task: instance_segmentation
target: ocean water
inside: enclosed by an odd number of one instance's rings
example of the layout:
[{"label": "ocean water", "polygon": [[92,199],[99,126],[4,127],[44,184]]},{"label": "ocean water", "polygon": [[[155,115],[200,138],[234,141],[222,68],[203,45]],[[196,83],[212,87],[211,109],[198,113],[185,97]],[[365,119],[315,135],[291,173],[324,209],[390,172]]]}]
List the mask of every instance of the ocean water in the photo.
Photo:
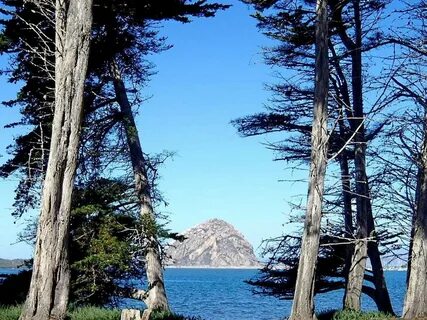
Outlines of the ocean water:
[{"label": "ocean water", "polygon": [[12,268],[0,268],[0,278],[1,276],[1,275],[16,274],[17,274],[24,269]]},{"label": "ocean water", "polygon": [[[291,308],[291,301],[253,294],[251,288],[253,287],[243,282],[256,275],[257,270],[231,269],[166,269],[165,273],[166,287],[171,306],[175,312],[187,315],[201,316],[204,320],[231,320],[235,319],[246,320],[277,320],[289,315]],[[401,271],[386,271],[386,279],[395,312],[400,313],[402,309],[405,290],[405,281],[406,273]],[[342,308],[343,290],[317,295],[315,301],[317,311],[333,309],[338,309]],[[365,295],[362,300],[364,310],[377,310],[374,302]]]},{"label": "ocean water", "polygon": [[[174,312],[187,315],[198,316],[205,320],[279,320],[289,315],[291,307],[291,301],[281,300],[271,297],[252,294],[252,287],[243,282],[256,275],[257,270],[243,269],[165,269],[165,276],[166,289],[171,306]],[[405,290],[405,281],[406,273],[401,271],[386,271],[386,279],[395,312],[399,314],[402,309]],[[315,302],[317,311],[341,308],[343,291],[336,291],[316,296]],[[369,297],[363,296],[362,305],[365,310],[376,310],[375,305]],[[122,302],[127,307],[142,307],[129,300]],[[17,273],[16,269],[0,269],[0,273]]]}]

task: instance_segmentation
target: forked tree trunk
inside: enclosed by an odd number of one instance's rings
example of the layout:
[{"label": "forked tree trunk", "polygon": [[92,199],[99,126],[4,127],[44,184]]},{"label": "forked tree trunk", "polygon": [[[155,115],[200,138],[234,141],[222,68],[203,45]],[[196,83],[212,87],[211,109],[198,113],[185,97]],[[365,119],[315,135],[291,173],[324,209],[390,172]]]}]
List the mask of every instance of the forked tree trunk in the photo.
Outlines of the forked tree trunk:
[{"label": "forked tree trunk", "polygon": [[355,42],[350,44],[347,38],[347,49],[351,50],[352,64],[352,94],[353,96],[354,124],[353,130],[356,130],[354,141],[355,145],[355,157],[354,161],[355,167],[356,191],[356,205],[357,237],[354,247],[354,250],[345,293],[345,307],[354,310],[360,310],[362,289],[368,250],[368,211],[370,202],[366,171],[366,148],[363,103],[362,78],[362,59],[361,55],[362,37],[362,32],[360,12],[360,0],[352,0],[353,5],[355,25]]},{"label": "forked tree trunk", "polygon": [[41,212],[39,220],[35,250],[32,277],[29,292],[21,315],[20,320],[61,320],[65,318],[69,292],[68,236],[71,200],[77,160],[82,114],[84,86],[88,61],[90,36],[92,21],[92,0],[72,0],[68,1],[58,0],[55,5],[56,19],[55,94],[55,105],[50,150],[41,203]]},{"label": "forked tree trunk", "polygon": [[[424,138],[421,156],[420,157],[420,167],[417,185],[418,196],[413,229],[413,233],[410,270],[406,294],[403,311],[403,318],[408,319],[427,319],[427,133],[424,131]],[[427,125],[427,115],[425,119]]]},{"label": "forked tree trunk", "polygon": [[123,117],[123,125],[125,129],[134,175],[136,191],[140,202],[141,217],[143,225],[143,231],[144,235],[147,239],[146,256],[146,272],[148,284],[148,289],[141,297],[149,309],[145,312],[145,316],[154,310],[170,311],[164,285],[163,268],[161,262],[160,250],[157,238],[156,219],[153,208],[151,196],[150,187],[146,170],[146,160],[143,153],[137,129],[131,107],[127,95],[125,85],[122,79],[119,68],[116,63],[112,63],[112,70],[115,92]]},{"label": "forked tree trunk", "polygon": [[316,9],[316,50],[315,83],[314,113],[311,142],[311,160],[306,215],[295,291],[290,320],[306,320],[315,318],[314,311],[314,294],[315,272],[319,247],[320,235],[320,227],[322,211],[322,205],[327,161],[328,141],[327,121],[328,119],[327,100],[328,96],[328,35],[327,0],[317,0]]},{"label": "forked tree trunk", "polygon": [[[379,311],[389,314],[394,315],[394,311],[391,302],[390,296],[387,287],[386,283],[380,254],[377,240],[376,239],[368,242],[368,256],[370,260],[372,268],[372,274],[373,276],[372,281],[375,287],[374,300],[376,304]],[[368,234],[373,236],[376,234],[375,229],[375,224],[372,211],[372,206],[369,200],[368,207]],[[369,184],[368,187],[369,190]]]},{"label": "forked tree trunk", "polygon": [[[340,81],[337,89],[341,94],[346,114],[352,130],[357,133],[355,137],[356,146],[355,153],[357,212],[358,240],[356,250],[351,245],[350,262],[350,268],[347,256],[344,270],[346,277],[346,289],[343,301],[345,306],[354,309],[360,308],[360,300],[362,291],[372,297],[377,305],[379,310],[393,314],[393,310],[385,281],[377,240],[373,239],[367,243],[360,241],[370,235],[375,235],[375,226],[372,211],[365,161],[366,145],[363,121],[364,116],[363,112],[362,60],[361,52],[362,38],[362,29],[360,15],[359,1],[353,0],[355,24],[355,42],[346,33],[342,17],[342,2],[334,2],[334,19],[337,23],[338,31],[344,45],[351,54],[352,60],[352,83],[353,105],[351,104],[347,82],[333,47],[330,42],[334,66]],[[369,257],[372,265],[373,275],[370,279],[375,286],[375,291],[367,287],[362,287],[366,261],[366,253]],[[349,170],[342,155],[340,161],[342,176]],[[351,220],[344,219],[348,237],[352,237],[350,230]],[[348,202],[344,196],[344,212],[351,212],[351,204],[348,210]],[[343,186],[343,191],[350,186]]]}]

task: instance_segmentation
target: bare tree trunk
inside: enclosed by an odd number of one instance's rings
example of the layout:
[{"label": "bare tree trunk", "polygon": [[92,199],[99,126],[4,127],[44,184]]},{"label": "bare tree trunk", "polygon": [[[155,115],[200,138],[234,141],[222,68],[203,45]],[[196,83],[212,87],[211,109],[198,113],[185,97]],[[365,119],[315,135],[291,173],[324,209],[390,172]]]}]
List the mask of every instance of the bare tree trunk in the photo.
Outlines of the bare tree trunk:
[{"label": "bare tree trunk", "polygon": [[[363,240],[369,235],[375,235],[375,226],[373,217],[365,162],[366,144],[363,107],[362,62],[361,50],[362,40],[362,29],[360,15],[359,1],[353,0],[355,24],[355,42],[348,36],[344,27],[342,16],[342,3],[334,2],[334,20],[339,22],[338,27],[339,34],[343,43],[351,54],[352,60],[352,83],[353,107],[350,111],[351,104],[347,82],[331,42],[330,46],[334,64],[340,83],[335,84],[342,98],[348,120],[353,131],[358,133],[355,136],[356,147],[355,152],[356,182],[357,212],[358,240],[356,247],[352,246],[350,256],[351,268],[348,267],[348,257],[345,264],[346,284],[346,289],[344,297],[344,307],[355,309],[360,309],[360,300],[362,291],[366,293],[367,287],[362,287],[367,255],[371,260],[374,277],[370,278],[375,286],[375,294],[369,289],[369,296],[373,298],[377,305],[379,310],[393,314],[392,306],[385,282],[381,259],[376,238],[368,242]],[[341,173],[348,172],[348,165],[342,162],[346,159],[340,158]],[[345,213],[351,211],[351,207],[346,209],[349,200],[344,198]],[[346,227],[348,237],[352,238],[352,231]],[[345,225],[350,227],[351,221],[345,219]],[[349,189],[349,185],[342,188]]]},{"label": "bare tree trunk", "polygon": [[131,107],[127,95],[125,85],[123,81],[117,64],[113,63],[112,68],[114,86],[117,99],[120,106],[123,117],[123,123],[126,133],[127,139],[135,180],[135,187],[141,206],[141,217],[143,224],[143,231],[145,236],[148,240],[146,251],[146,271],[148,283],[148,289],[144,294],[142,298],[147,305],[148,309],[145,314],[151,313],[154,310],[160,310],[169,311],[169,306],[164,285],[163,270],[161,259],[159,246],[157,238],[156,219],[152,205],[151,192],[146,170],[146,161],[142,149],[137,129]]},{"label": "bare tree trunk", "polygon": [[347,47],[352,53],[352,84],[353,106],[355,120],[353,129],[357,131],[355,135],[355,156],[356,204],[357,238],[355,243],[353,256],[346,289],[345,294],[345,307],[354,310],[360,310],[362,289],[368,249],[368,223],[367,219],[369,203],[370,202],[366,171],[366,149],[363,104],[362,77],[362,59],[361,55],[362,37],[362,32],[360,16],[360,0],[353,0],[353,6],[355,22],[355,43]]},{"label": "bare tree trunk", "polygon": [[294,297],[290,319],[293,320],[300,320],[315,319],[314,310],[314,293],[315,273],[320,237],[320,227],[322,211],[322,205],[327,161],[328,141],[327,123],[328,115],[327,105],[328,91],[328,79],[329,75],[328,64],[328,27],[327,0],[317,0],[316,11],[317,18],[316,25],[316,56],[314,113],[311,142],[312,149],[311,154],[310,179],[309,184],[306,215],[303,237]]},{"label": "bare tree trunk", "polygon": [[35,250],[32,277],[29,292],[20,319],[25,320],[37,320],[64,319],[68,302],[69,286],[68,243],[68,236],[71,199],[76,168],[82,116],[84,85],[88,63],[90,36],[92,21],[92,0],[72,0],[68,1],[56,0],[56,23],[55,106],[50,151],[41,204],[41,212],[39,220]]},{"label": "bare tree trunk", "polygon": [[421,186],[418,182],[421,178],[422,174],[422,169],[418,168],[417,176],[417,184],[415,196],[415,204],[416,202],[415,210],[413,210],[412,215],[411,228],[409,244],[408,253],[407,273],[406,278],[406,284],[408,287],[412,266],[412,253],[414,238],[415,233],[416,217],[416,208],[419,201],[420,191]]},{"label": "bare tree trunk", "polygon": [[[373,277],[372,281],[375,287],[375,291],[374,300],[376,304],[379,311],[389,314],[394,315],[393,309],[385,280],[383,268],[377,240],[376,239],[368,242],[368,254],[372,267]],[[368,234],[375,237],[375,224],[372,211],[372,206],[369,200],[368,207]]]},{"label": "bare tree trunk", "polygon": [[[427,133],[424,131],[424,138],[422,150],[420,157],[420,172],[417,185],[418,196],[413,231],[411,258],[411,265],[409,278],[407,288],[403,311],[403,318],[408,319],[427,319]],[[425,119],[427,125],[427,115]]]},{"label": "bare tree trunk", "polygon": [[[349,165],[349,160],[346,151],[345,149],[341,155],[340,154],[339,160],[341,175],[341,182],[343,202],[343,207],[345,238],[351,239],[353,235],[353,224],[352,217],[353,219],[352,200],[351,187]],[[348,280],[348,276],[351,266],[353,247],[350,241],[346,247],[345,254],[344,271],[343,271],[345,278],[345,286],[347,286]],[[342,142],[346,143],[345,134],[345,129],[342,117],[339,121],[340,134],[344,141]],[[342,110],[347,107],[345,105],[340,107]]]}]

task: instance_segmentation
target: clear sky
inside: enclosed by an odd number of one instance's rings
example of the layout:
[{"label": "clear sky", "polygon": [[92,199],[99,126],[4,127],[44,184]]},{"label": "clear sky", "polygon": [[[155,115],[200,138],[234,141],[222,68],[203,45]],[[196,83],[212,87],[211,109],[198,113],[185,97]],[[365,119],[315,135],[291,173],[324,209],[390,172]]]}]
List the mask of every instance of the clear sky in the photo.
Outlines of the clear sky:
[{"label": "clear sky", "polygon": [[[210,218],[221,218],[233,224],[257,248],[263,239],[281,234],[288,227],[284,225],[289,209],[287,203],[294,195],[305,193],[305,188],[278,181],[289,178],[285,163],[272,161],[274,155],[262,145],[267,137],[241,138],[230,124],[231,119],[261,111],[269,96],[264,87],[266,83],[274,81],[274,70],[264,65],[260,54],[262,46],[267,44],[267,39],[257,31],[254,19],[250,17],[253,9],[235,0],[229,0],[233,7],[211,19],[195,19],[190,25],[171,22],[164,25],[161,32],[174,47],[168,51],[151,57],[157,69],[144,95],[152,97],[141,107],[137,122],[145,152],[154,153],[164,150],[175,151],[176,155],[172,161],[168,161],[161,170],[160,188],[170,204],[167,208],[171,218],[170,228],[176,231],[183,231]],[[16,180],[0,180],[0,258],[30,257],[33,248],[23,244],[14,244],[17,234],[25,222],[23,218],[15,222],[10,215]],[[0,115],[0,154],[4,155],[1,162],[8,158],[4,151],[6,145],[10,144],[17,130],[3,129],[3,125],[19,119],[18,111],[2,107]],[[0,100],[11,98],[16,94],[16,87],[6,84],[4,79],[0,79]],[[6,60],[0,57],[0,67],[5,66]]]}]

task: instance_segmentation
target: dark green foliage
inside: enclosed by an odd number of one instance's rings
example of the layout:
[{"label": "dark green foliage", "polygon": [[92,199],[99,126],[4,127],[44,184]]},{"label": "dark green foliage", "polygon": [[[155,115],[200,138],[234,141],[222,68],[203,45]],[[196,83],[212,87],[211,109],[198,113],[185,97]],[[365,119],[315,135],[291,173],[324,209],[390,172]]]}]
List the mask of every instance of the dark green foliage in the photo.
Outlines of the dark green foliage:
[{"label": "dark green foliage", "polygon": [[[123,78],[132,82],[135,90],[128,92],[136,106],[141,101],[138,92],[147,81],[152,73],[152,65],[146,58],[148,54],[156,53],[170,47],[164,44],[164,39],[157,37],[156,28],[152,28],[152,24],[162,20],[176,20],[189,23],[191,17],[212,17],[219,10],[225,9],[229,6],[215,3],[207,4],[205,0],[195,2],[171,0],[126,1],[122,0],[95,0],[91,52],[89,66],[85,97],[85,117],[80,152],[79,177],[90,171],[89,175],[93,175],[96,170],[98,175],[113,158],[117,161],[123,160],[127,150],[121,136],[121,116],[115,104],[115,98],[109,76],[111,61],[116,61],[123,73]],[[41,184],[48,157],[50,130],[53,112],[54,36],[54,26],[46,20],[34,3],[21,0],[0,0],[0,10],[4,17],[0,22],[1,34],[0,52],[9,54],[11,70],[4,70],[10,81],[23,83],[16,99],[4,103],[5,106],[19,108],[23,118],[19,121],[8,126],[26,125],[27,133],[18,136],[8,150],[13,156],[0,167],[0,177],[7,177],[15,173],[22,177],[16,191],[14,214],[20,216],[28,209],[37,207],[39,199]],[[35,33],[26,23],[34,23],[41,32]]]},{"label": "dark green foliage", "polygon": [[[140,227],[138,212],[132,207],[133,199],[129,190],[133,189],[119,180],[98,179],[84,185],[77,185],[73,194],[73,206],[70,227],[70,250],[69,254],[71,267],[71,301],[76,305],[96,305],[100,306],[113,303],[115,297],[129,278],[142,277],[144,266],[139,256],[140,251],[134,249],[134,234]],[[10,275],[0,286],[0,304],[7,305],[12,305],[23,302],[27,293],[31,276],[31,271],[26,271],[16,275]],[[29,227],[27,237],[32,240],[35,236],[34,225]]]},{"label": "dark green foliage", "polygon": [[76,185],[73,197],[73,207],[71,219],[70,246],[71,282],[71,299],[75,304],[96,305],[104,305],[112,302],[114,296],[120,288],[119,284],[132,277],[141,276],[143,265],[134,251],[133,244],[134,230],[139,229],[138,212],[131,208],[132,199],[129,195],[129,187],[117,180],[99,179],[85,185]]},{"label": "dark green foliage", "polygon": [[28,291],[31,278],[31,271],[22,271],[18,274],[8,275],[0,284],[0,305],[4,305],[11,306],[23,303],[25,300]]}]

